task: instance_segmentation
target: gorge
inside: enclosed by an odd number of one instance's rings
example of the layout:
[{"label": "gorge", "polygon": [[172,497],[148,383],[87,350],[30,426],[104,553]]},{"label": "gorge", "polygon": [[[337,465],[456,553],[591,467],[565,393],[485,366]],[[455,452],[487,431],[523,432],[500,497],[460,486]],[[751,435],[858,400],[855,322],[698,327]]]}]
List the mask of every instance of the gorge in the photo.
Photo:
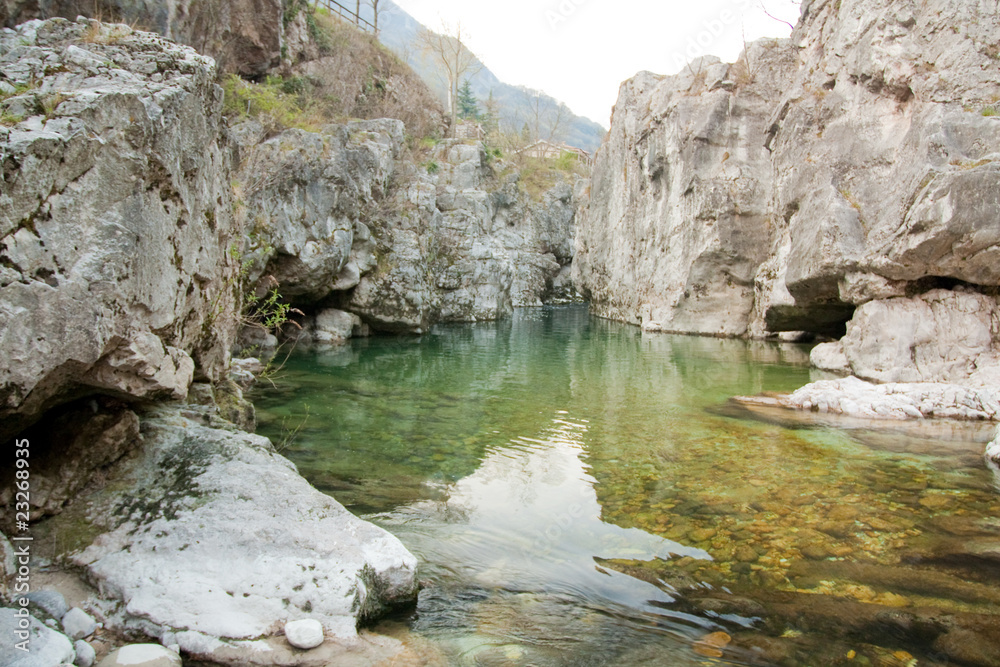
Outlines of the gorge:
[{"label": "gorge", "polygon": [[[376,621],[395,611],[460,608],[474,620],[495,613],[506,620],[573,609],[575,631],[618,632],[607,616],[666,630],[678,661],[724,657],[731,664],[803,664],[853,653],[874,664],[998,664],[996,486],[981,457],[1000,413],[1000,278],[995,260],[1000,232],[1000,19],[991,2],[807,0],[791,39],[753,42],[735,64],[702,57],[674,77],[642,73],[625,83],[590,179],[499,154],[487,140],[445,138],[445,116],[421,82],[352,26],[323,39],[307,3],[259,0],[253,10],[171,1],[155,12],[152,3],[108,3],[108,9],[155,32],[80,16],[77,3],[3,3],[0,43],[0,353],[0,435],[30,453],[30,466],[4,465],[0,474],[3,570],[0,656],[24,658],[10,643],[19,608],[30,609],[34,653],[24,666],[110,660],[118,647],[149,641],[192,665],[298,665],[462,662],[424,647],[422,635]],[[500,479],[513,490],[555,494],[552,506],[582,523],[564,528],[579,580],[549,562],[545,548],[476,570],[474,587],[453,589],[427,544],[450,534],[448,496],[476,527],[477,490]],[[279,346],[294,347],[292,394],[316,387],[325,421],[336,424],[355,398],[390,397],[361,439],[387,448],[355,467],[346,451],[324,449],[362,421],[328,430],[280,384],[269,386],[266,359]],[[332,117],[278,122],[264,95],[308,86],[343,105]],[[522,494],[519,515],[486,514],[506,540],[547,511]],[[282,629],[294,621],[319,621],[327,641],[309,652],[287,643]],[[716,445],[729,457],[759,456],[769,462],[711,483]],[[33,543],[32,600],[14,595],[19,538]],[[411,419],[402,406],[441,375],[457,383],[419,402],[428,410]],[[429,427],[468,407],[461,447]],[[472,354],[468,379],[446,361],[468,347],[498,349],[496,362]],[[75,637],[66,606],[82,607],[102,625]],[[637,665],[661,648],[657,640],[628,652],[593,653]],[[813,455],[838,471],[825,490],[782,479],[820,477]],[[351,365],[378,386],[323,385]],[[543,305],[579,300],[578,290],[603,321]],[[578,587],[602,591],[604,582],[625,608],[575,597]],[[518,665],[533,655],[530,642],[511,642],[499,658]],[[436,346],[447,339],[440,357],[424,359],[380,349]],[[819,627],[850,617],[822,653],[814,646]],[[30,506],[21,522],[17,481],[30,469]],[[428,433],[393,432],[393,423],[427,423]],[[409,513],[424,517],[439,533],[414,532]],[[345,471],[315,473],[317,459],[345,464]],[[402,483],[364,467],[404,468]],[[509,327],[535,335],[535,343],[517,342]],[[492,395],[493,386],[517,386],[510,396]],[[563,665],[559,650],[535,658]],[[579,505],[555,502],[571,490]],[[1000,464],[1000,443],[986,449]]]}]

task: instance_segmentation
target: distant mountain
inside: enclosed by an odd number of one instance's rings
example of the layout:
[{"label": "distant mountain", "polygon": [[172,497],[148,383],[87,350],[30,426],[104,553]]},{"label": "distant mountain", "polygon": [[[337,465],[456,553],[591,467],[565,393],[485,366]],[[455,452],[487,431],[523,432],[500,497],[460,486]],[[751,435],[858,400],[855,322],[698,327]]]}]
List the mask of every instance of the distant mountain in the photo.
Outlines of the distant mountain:
[{"label": "distant mountain", "polygon": [[[541,138],[548,139],[554,121],[559,118],[558,126],[552,140],[566,143],[593,153],[600,145],[606,133],[606,129],[592,120],[575,115],[563,104],[545,93],[522,86],[515,86],[500,81],[483,63],[480,71],[469,78],[472,90],[480,102],[480,110],[491,93],[500,106],[501,125],[508,131],[519,132],[526,123],[532,129],[537,123]],[[447,83],[440,74],[437,65],[416,46],[416,36],[423,26],[404,10],[390,0],[382,0],[380,4],[379,23],[381,41],[408,62],[444,101],[447,96]],[[367,11],[370,18],[371,8],[362,8],[362,16]]]}]

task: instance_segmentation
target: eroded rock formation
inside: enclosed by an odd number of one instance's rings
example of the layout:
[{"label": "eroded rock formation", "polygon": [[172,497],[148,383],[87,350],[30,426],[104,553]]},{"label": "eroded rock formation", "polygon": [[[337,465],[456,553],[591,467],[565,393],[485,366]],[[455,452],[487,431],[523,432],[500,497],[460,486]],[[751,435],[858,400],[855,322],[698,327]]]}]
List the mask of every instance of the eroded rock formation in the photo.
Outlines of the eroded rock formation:
[{"label": "eroded rock formation", "polygon": [[[983,363],[993,365],[997,347],[994,288],[1000,284],[1000,120],[993,114],[1000,95],[1000,47],[997,9],[987,2],[934,3],[813,0],[803,3],[802,18],[790,40],[757,42],[733,65],[703,59],[672,78],[642,74],[623,86],[608,141],[597,156],[591,202],[581,217],[576,272],[578,284],[593,300],[596,313],[661,330],[740,336],[802,330],[839,337],[851,329],[843,344],[848,370],[867,378],[953,381],[983,373]],[[907,320],[920,323],[916,330],[899,330]],[[826,349],[826,359],[842,357]]]},{"label": "eroded rock formation", "polygon": [[[396,332],[420,332],[437,322],[492,320],[510,315],[514,306],[533,306],[572,288],[565,274],[572,260],[576,209],[581,183],[560,182],[535,202],[518,186],[517,172],[493,163],[481,143],[446,139],[434,148],[424,163],[417,162],[406,145],[405,128],[400,121],[376,120],[328,126],[321,134],[290,130],[257,144],[261,129],[252,122],[233,128],[245,149],[238,180],[244,195],[250,233],[245,255],[251,263],[250,280],[271,276],[281,294],[313,316],[333,309],[359,315],[371,329]],[[323,328],[310,316],[298,342],[329,342]]]},{"label": "eroded rock formation", "polygon": [[0,199],[0,343],[4,358],[0,368],[0,436],[8,438],[54,405],[81,395],[108,393],[133,399],[182,398],[195,375],[218,380],[225,368],[235,332],[237,266],[228,249],[241,238],[231,215],[230,151],[220,116],[222,99],[211,60],[148,33],[136,33],[124,26],[57,20],[28,23],[0,35],[0,66],[6,98],[2,103],[8,126],[0,127],[4,182]]}]

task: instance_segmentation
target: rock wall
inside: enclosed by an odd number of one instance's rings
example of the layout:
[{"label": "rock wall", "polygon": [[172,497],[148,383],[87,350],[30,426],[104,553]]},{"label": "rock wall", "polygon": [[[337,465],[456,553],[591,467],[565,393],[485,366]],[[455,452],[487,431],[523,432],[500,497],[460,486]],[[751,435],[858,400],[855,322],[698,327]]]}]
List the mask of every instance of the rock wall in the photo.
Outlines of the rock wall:
[{"label": "rock wall", "polygon": [[119,21],[155,32],[169,39],[195,48],[198,52],[215,58],[221,71],[255,78],[280,65],[284,35],[283,16],[284,8],[282,0],[244,0],[237,2],[222,0],[3,0],[0,4],[7,13],[0,16],[9,28],[28,20],[61,17],[72,20],[81,15],[106,21]]},{"label": "rock wall", "polygon": [[3,177],[0,204],[0,437],[10,437],[56,404],[98,392],[134,399],[183,398],[195,376],[218,380],[226,366],[235,331],[237,265],[228,252],[240,234],[233,221],[229,179],[231,153],[221,121],[221,93],[211,60],[150,34],[132,32],[128,27],[59,20],[32,22],[0,33],[0,71],[3,75],[5,125],[0,130]]},{"label": "rock wall", "polygon": [[[597,156],[591,202],[581,216],[576,275],[580,288],[592,297],[596,313],[658,329],[709,334],[765,336],[780,331],[807,331],[840,337],[860,306],[844,346],[850,371],[879,380],[902,375],[946,381],[975,373],[968,359],[993,359],[997,345],[993,290],[1000,282],[996,258],[1000,248],[1000,119],[993,114],[1000,97],[1000,19],[992,2],[811,1],[803,3],[802,17],[790,40],[757,42],[733,66],[702,60],[673,78],[642,74],[623,86],[609,139]],[[938,354],[943,360],[934,371],[914,373],[906,353],[920,347],[909,331],[887,330],[875,301],[905,317],[921,319],[932,300],[938,315],[916,335],[926,341],[974,321],[976,354],[965,355],[965,340]],[[887,360],[885,345],[862,342],[876,335],[893,338],[899,359]]]},{"label": "rock wall", "polygon": [[[217,664],[333,664],[348,653],[392,656],[392,641],[358,639],[356,625],[415,595],[415,560],[393,536],[355,517],[307,484],[267,440],[238,430],[252,425],[253,413],[236,381],[246,382],[250,363],[229,374],[244,286],[245,203],[235,198],[233,186],[239,148],[225,124],[214,61],[156,35],[93,20],[50,19],[0,31],[0,436],[30,442],[30,535],[52,546],[31,553],[41,561],[75,564],[97,591],[83,604],[103,618],[109,633],[154,637],[193,658]],[[388,181],[403,131],[399,121],[382,121],[316,135],[294,131],[254,148],[282,177],[255,185],[251,206],[280,225],[280,245],[257,249],[258,272],[267,266],[298,295],[328,294],[351,263],[351,249],[360,245],[353,226]],[[311,657],[297,655],[280,636],[284,622],[310,617],[334,639]],[[0,529],[10,534],[14,526],[15,465],[0,466]],[[58,662],[95,651],[70,644]],[[7,538],[0,539],[6,577]]]},{"label": "rock wall", "polygon": [[494,165],[480,142],[441,141],[422,162],[407,149],[404,125],[399,121],[379,120],[328,126],[321,134],[291,130],[257,144],[262,129],[251,122],[234,128],[244,157],[238,178],[251,232],[245,251],[252,281],[271,280],[283,296],[309,315],[302,332],[294,331],[300,344],[332,341],[351,331],[421,332],[436,322],[491,320],[510,315],[514,306],[539,305],[559,291],[573,291],[564,274],[572,260],[577,194],[569,183],[560,183],[535,202],[518,187],[518,175],[504,165]]}]

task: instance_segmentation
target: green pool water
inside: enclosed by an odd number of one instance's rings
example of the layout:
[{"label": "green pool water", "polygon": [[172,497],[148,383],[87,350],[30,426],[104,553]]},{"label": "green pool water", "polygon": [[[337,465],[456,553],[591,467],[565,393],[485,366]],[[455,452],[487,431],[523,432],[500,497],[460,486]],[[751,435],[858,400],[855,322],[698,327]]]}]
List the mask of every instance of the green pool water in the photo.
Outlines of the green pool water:
[{"label": "green pool water", "polygon": [[1000,664],[1000,495],[981,454],[989,429],[954,424],[897,430],[803,420],[803,415],[752,415],[729,401],[732,396],[794,389],[810,381],[808,347],[640,333],[637,329],[592,318],[584,306],[519,310],[511,321],[438,327],[423,337],[359,339],[328,353],[291,356],[272,385],[255,391],[261,432],[273,439],[316,487],[396,535],[420,559],[422,588],[418,603],[374,628],[403,640],[419,665],[893,665]]}]

